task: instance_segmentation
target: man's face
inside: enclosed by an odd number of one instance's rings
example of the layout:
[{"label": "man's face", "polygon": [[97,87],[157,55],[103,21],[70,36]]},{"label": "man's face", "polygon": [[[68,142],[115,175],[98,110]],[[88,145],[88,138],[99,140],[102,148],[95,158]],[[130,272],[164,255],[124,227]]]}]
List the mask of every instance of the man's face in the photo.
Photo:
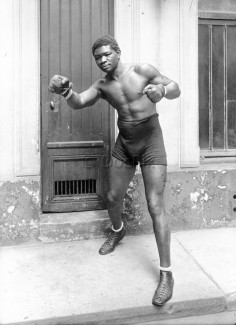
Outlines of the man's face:
[{"label": "man's face", "polygon": [[119,60],[120,54],[110,47],[110,45],[105,45],[107,46],[103,46],[96,49],[94,53],[94,57],[97,65],[103,72],[108,73],[109,73],[115,70],[118,64]]}]

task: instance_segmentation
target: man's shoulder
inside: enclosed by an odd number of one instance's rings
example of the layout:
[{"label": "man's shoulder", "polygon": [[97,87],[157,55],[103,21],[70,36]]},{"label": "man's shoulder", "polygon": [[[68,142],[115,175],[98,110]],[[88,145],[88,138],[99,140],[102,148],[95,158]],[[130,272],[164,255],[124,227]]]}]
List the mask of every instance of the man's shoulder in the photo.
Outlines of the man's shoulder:
[{"label": "man's shoulder", "polygon": [[140,73],[150,71],[154,69],[156,70],[156,69],[152,64],[143,62],[144,63],[138,63],[134,64],[134,67],[135,71]]},{"label": "man's shoulder", "polygon": [[152,64],[146,63],[136,63],[135,66],[134,71],[138,74],[148,79],[152,79],[160,74],[160,73]]},{"label": "man's shoulder", "polygon": [[109,77],[108,79],[106,75],[104,77],[99,79],[92,84],[91,87],[96,90],[99,94],[100,97],[104,99],[106,99],[106,90],[109,86]]},{"label": "man's shoulder", "polygon": [[101,89],[106,82],[106,78],[102,78],[97,80],[92,84],[92,87],[98,90],[102,90]]}]

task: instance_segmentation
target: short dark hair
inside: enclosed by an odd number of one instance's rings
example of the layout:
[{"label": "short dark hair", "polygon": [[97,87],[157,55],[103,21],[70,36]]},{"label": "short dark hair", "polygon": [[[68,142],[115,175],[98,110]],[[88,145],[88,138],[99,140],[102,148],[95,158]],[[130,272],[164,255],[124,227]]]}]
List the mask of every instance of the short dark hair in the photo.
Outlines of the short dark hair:
[{"label": "short dark hair", "polygon": [[105,35],[97,39],[94,43],[92,47],[92,50],[93,56],[96,49],[103,46],[110,45],[112,49],[113,49],[118,53],[122,52],[121,51],[119,46],[116,40],[113,36],[109,35]]}]

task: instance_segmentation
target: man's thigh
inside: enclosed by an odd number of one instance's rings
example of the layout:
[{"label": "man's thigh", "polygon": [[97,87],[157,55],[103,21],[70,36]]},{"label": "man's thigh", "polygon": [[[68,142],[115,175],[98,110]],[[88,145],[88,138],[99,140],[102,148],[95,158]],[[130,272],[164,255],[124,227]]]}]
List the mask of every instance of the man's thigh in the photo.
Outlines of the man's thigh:
[{"label": "man's thigh", "polygon": [[167,167],[163,165],[145,165],[141,167],[143,178],[144,183],[145,187],[145,191],[147,199],[151,199],[155,197],[162,196],[163,196],[164,191],[166,182],[167,172]]},{"label": "man's thigh", "polygon": [[113,157],[112,157],[110,166],[109,167],[109,185],[108,190],[113,192],[117,194],[124,195],[130,182],[135,174],[136,166],[126,164],[123,162]]}]

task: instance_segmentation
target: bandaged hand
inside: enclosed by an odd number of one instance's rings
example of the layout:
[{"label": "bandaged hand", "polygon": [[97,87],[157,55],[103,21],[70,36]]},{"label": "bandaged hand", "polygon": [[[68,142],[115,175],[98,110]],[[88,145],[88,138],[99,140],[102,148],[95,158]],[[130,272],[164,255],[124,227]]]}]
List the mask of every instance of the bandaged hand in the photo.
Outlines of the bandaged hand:
[{"label": "bandaged hand", "polygon": [[69,80],[67,77],[62,76],[58,75],[54,75],[50,81],[49,86],[48,88],[50,92],[54,93],[59,94],[66,98],[70,92],[70,89],[71,91],[73,85]]},{"label": "bandaged hand", "polygon": [[165,95],[165,87],[161,84],[156,85],[152,84],[149,84],[144,88],[143,93],[154,103],[156,103],[160,101]]}]

